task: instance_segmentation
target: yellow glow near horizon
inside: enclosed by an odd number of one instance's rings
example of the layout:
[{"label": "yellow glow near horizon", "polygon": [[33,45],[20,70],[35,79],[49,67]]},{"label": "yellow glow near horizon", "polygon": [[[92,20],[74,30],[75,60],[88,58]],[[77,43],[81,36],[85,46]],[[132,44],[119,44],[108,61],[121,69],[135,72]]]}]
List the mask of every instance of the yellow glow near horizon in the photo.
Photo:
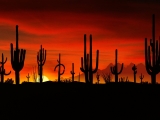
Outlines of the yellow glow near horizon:
[{"label": "yellow glow near horizon", "polygon": [[[44,76],[42,76],[43,80],[43,82],[49,81],[48,77]],[[39,76],[36,81],[39,82]]]}]

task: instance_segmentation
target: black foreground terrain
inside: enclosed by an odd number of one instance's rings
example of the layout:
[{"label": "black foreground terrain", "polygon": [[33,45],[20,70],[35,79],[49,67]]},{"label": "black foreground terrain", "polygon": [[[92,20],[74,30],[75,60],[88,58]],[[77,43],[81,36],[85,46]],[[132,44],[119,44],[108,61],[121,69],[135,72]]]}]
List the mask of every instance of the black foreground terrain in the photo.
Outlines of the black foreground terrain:
[{"label": "black foreground terrain", "polygon": [[135,120],[140,119],[149,119],[156,120],[160,115],[160,85],[141,84],[127,83],[113,83],[103,84],[87,85],[83,83],[51,83],[46,83],[41,84],[35,83],[28,83],[22,84],[18,86],[9,84],[0,84],[0,101],[1,117],[10,118],[19,117],[23,120],[24,119],[32,120],[33,117],[38,118],[45,117],[49,117],[53,119],[59,119],[61,118],[66,119],[71,117],[76,120],[81,118],[82,119],[86,119],[87,117],[90,119],[102,119],[106,118],[111,119],[117,118],[115,119],[127,118],[128,120],[133,119]]}]

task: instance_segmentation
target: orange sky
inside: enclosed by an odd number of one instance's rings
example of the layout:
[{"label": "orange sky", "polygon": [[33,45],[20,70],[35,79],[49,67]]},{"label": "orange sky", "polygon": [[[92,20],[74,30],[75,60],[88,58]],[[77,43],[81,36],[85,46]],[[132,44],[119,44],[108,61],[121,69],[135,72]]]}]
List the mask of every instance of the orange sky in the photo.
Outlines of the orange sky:
[{"label": "orange sky", "polygon": [[27,50],[25,64],[20,76],[22,81],[27,79],[26,78],[27,73],[32,73],[32,67],[37,65],[36,56],[41,44],[47,51],[47,55],[46,62],[44,66],[44,75],[52,80],[57,78],[57,72],[54,72],[54,68],[57,64],[58,54],[61,53],[61,59],[62,63],[66,66],[66,71],[62,78],[66,78],[71,76],[70,72],[72,63],[73,61],[75,64],[75,72],[77,76],[80,71],[80,59],[83,54],[83,40],[84,34],[87,34],[87,40],[89,40],[89,35],[92,34],[93,40],[93,66],[95,66],[95,55],[97,48],[100,52],[99,61],[99,69],[104,69],[109,63],[113,63],[115,58],[115,49],[118,49],[118,61],[127,65],[132,62],[136,64],[139,63],[144,63],[144,37],[151,38],[151,26],[152,14],[155,13],[156,17],[156,39],[160,33],[160,21],[160,7],[159,3],[146,1],[133,2],[132,0],[128,1],[129,2],[124,1],[118,2],[118,0],[114,0],[111,2],[107,2],[103,0],[96,2],[90,0],[86,1],[80,1],[76,2],[72,0],[64,1],[61,0],[57,1],[45,0],[45,2],[41,0],[37,2],[30,1],[24,0],[25,1],[16,0],[11,2],[7,2],[2,0],[2,4],[0,6],[0,38],[1,42],[0,47],[0,54],[3,53],[5,57],[8,57],[8,61],[5,65],[6,71],[12,71],[12,74],[4,78],[14,78],[14,72],[11,67],[10,56],[10,43],[13,43],[15,48],[15,26],[19,24],[19,47]]}]

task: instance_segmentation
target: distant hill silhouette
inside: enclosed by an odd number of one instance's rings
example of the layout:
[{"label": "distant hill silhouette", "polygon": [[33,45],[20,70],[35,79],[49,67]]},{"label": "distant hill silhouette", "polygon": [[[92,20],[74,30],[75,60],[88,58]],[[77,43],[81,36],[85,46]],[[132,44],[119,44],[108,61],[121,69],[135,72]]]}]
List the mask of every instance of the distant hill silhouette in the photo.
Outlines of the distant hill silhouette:
[{"label": "distant hill silhouette", "polygon": [[[140,82],[140,78],[139,77],[141,73],[144,75],[144,79],[142,80],[146,81],[149,80],[148,82],[150,82],[150,76],[149,76],[147,72],[144,64],[142,63],[138,63],[137,65],[136,63],[137,69],[137,75],[136,73],[137,82]],[[128,75],[128,79],[133,82],[133,73],[132,68],[134,64],[135,63],[130,63],[129,65],[125,65],[124,63],[124,68],[122,72],[123,73],[118,76],[120,77],[127,77]],[[110,73],[108,72],[112,73],[110,71],[110,67],[114,65],[115,64],[111,63],[109,64],[104,68],[106,69],[98,69],[98,73],[102,75],[104,73]],[[83,81],[84,77],[84,75],[82,72],[80,75],[80,79],[83,83],[84,79]],[[79,75],[75,75],[75,81],[78,81],[79,77]],[[101,75],[100,77],[100,83],[104,83],[104,81]],[[96,74],[94,74],[94,84],[96,81]],[[121,65],[119,62],[118,64],[118,68],[119,70]],[[112,81],[114,81],[114,77],[112,74]],[[158,78],[160,78],[160,74],[158,74],[157,77]],[[160,82],[159,79],[157,79],[157,82]],[[71,77],[67,78],[70,79],[71,79]]]}]

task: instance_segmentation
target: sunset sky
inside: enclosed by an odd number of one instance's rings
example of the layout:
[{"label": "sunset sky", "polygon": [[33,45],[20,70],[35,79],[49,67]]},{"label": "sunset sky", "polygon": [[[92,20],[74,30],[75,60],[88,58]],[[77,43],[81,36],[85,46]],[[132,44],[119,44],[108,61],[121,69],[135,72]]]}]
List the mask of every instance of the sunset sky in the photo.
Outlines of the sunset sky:
[{"label": "sunset sky", "polygon": [[113,0],[109,1],[105,0],[100,0],[96,1],[90,0],[37,0],[33,1],[25,0],[16,0],[12,1],[6,0],[1,0],[0,5],[0,56],[3,52],[5,57],[8,57],[8,61],[5,65],[6,72],[12,71],[11,75],[5,77],[5,79],[10,78],[14,79],[14,72],[11,67],[10,56],[10,43],[13,43],[15,49],[15,26],[18,25],[19,27],[19,47],[25,49],[26,49],[26,56],[25,63],[24,67],[20,73],[21,81],[26,80],[26,74],[33,72],[33,66],[37,66],[36,56],[41,44],[47,51],[47,55],[46,62],[44,66],[44,75],[48,77],[50,80],[57,79],[57,72],[54,72],[54,68],[57,64],[58,54],[61,53],[61,62],[65,65],[66,69],[65,73],[62,78],[66,78],[71,76],[70,72],[72,68],[72,62],[76,63],[75,64],[75,75],[78,75],[80,71],[80,60],[83,55],[83,42],[84,34],[87,34],[87,39],[89,42],[89,35],[92,34],[93,42],[93,67],[95,67],[95,56],[97,48],[100,52],[99,61],[99,69],[103,69],[110,63],[114,63],[115,55],[115,49],[118,49],[118,61],[127,65],[132,62],[136,64],[139,63],[144,63],[144,39],[146,36],[149,40],[151,38],[152,24],[152,14],[155,14],[156,20],[156,39],[158,39],[160,32],[160,1],[156,2],[149,0]]}]

